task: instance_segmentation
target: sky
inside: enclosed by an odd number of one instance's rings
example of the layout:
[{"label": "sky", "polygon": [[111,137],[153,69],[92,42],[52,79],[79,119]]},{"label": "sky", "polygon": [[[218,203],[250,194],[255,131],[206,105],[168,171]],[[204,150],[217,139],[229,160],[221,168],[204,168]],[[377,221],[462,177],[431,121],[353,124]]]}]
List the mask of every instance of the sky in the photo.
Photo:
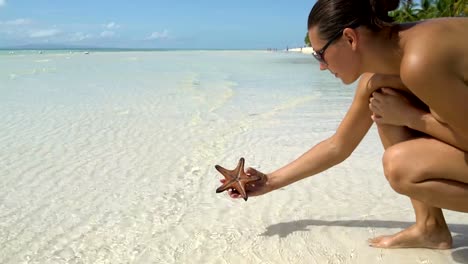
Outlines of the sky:
[{"label": "sky", "polygon": [[39,44],[44,45],[83,46],[125,48],[207,49],[258,49],[296,47],[303,46],[307,28],[307,17],[315,1],[299,0],[295,1],[239,0],[230,1],[194,0],[133,0],[80,0],[0,0],[0,47],[7,47]]}]

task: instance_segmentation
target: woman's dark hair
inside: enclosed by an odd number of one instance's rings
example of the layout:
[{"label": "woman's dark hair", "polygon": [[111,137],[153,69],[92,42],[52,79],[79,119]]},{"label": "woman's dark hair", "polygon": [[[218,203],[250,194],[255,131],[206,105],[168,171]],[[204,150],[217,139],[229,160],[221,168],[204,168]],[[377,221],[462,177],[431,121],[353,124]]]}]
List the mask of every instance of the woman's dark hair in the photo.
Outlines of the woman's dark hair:
[{"label": "woman's dark hair", "polygon": [[318,0],[311,10],[308,19],[308,29],[314,26],[318,26],[318,32],[323,39],[330,39],[340,31],[348,27],[354,28],[358,26],[365,26],[373,31],[378,31],[384,27],[392,24],[393,20],[388,14],[388,12],[397,9],[400,3],[400,0]]}]

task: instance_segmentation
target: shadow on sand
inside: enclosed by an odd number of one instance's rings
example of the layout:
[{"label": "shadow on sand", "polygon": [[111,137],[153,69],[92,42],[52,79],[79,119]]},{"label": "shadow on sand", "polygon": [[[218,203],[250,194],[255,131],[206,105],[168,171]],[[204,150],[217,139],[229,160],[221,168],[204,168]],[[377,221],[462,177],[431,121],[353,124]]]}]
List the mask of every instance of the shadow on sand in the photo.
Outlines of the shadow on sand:
[{"label": "shadow on sand", "polygon": [[457,248],[452,251],[452,255],[453,259],[456,263],[468,263],[468,247],[465,247],[461,248]]},{"label": "shadow on sand", "polygon": [[[286,237],[294,232],[309,231],[309,226],[336,226],[359,227],[365,228],[369,227],[380,228],[399,228],[403,229],[411,226],[414,222],[390,221],[368,220],[356,220],[334,221],[315,220],[309,219],[311,220],[302,220],[275,224],[267,227],[267,231],[261,234],[261,236],[273,236],[277,235],[280,237]],[[468,263],[468,225],[460,224],[449,224],[449,227],[452,233],[454,242],[452,253],[453,260],[459,263]]]}]

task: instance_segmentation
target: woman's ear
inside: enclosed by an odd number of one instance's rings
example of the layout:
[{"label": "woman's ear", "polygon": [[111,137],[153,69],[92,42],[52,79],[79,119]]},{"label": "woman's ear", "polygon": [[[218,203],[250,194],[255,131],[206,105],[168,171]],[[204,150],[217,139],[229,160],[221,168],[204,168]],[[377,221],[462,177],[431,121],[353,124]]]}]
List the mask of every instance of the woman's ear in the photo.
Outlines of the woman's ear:
[{"label": "woman's ear", "polygon": [[356,50],[359,37],[359,35],[356,29],[349,28],[345,28],[343,32],[343,34],[347,43],[350,45],[353,50]]}]

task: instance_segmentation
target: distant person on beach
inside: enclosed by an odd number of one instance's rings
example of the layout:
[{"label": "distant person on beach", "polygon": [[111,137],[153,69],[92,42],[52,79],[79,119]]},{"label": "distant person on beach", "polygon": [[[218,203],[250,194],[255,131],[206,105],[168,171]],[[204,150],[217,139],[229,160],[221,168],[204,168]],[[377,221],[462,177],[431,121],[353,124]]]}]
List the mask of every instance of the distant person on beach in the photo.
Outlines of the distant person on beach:
[{"label": "distant person on beach", "polygon": [[[394,23],[387,13],[400,5],[398,0],[371,0],[367,1],[349,0],[318,0],[310,12],[308,20],[308,32],[315,58],[319,61],[321,70],[327,70],[346,84],[351,84],[360,77],[352,104],[334,135],[318,144],[289,164],[275,171],[265,174],[252,168],[247,169],[248,174],[261,176],[262,180],[248,187],[248,196],[261,195],[321,172],[340,163],[350,156],[372,125],[376,124],[385,151],[382,160],[385,177],[396,192],[410,198],[416,217],[416,224],[396,234],[369,239],[370,246],[386,248],[414,247],[442,249],[452,248],[452,238],[441,208],[468,213],[468,18],[442,18],[404,24]],[[230,191],[231,198],[239,198],[238,194]]]}]

